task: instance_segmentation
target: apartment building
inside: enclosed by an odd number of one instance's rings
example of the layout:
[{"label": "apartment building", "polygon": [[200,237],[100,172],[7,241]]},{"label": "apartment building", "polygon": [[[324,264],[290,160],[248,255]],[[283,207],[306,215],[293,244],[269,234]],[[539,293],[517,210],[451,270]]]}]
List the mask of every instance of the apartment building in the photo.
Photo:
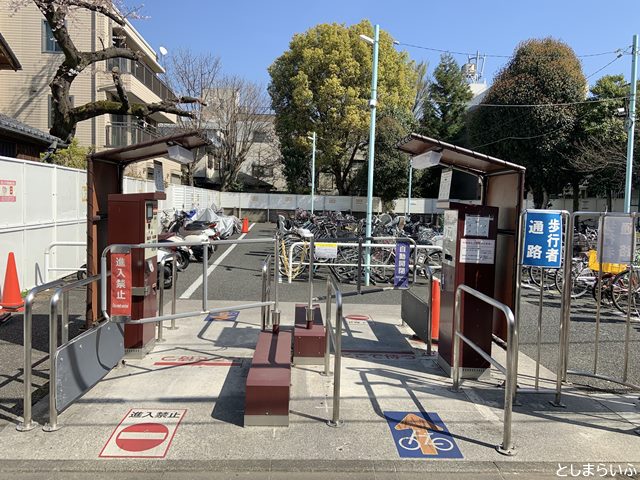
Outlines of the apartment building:
[{"label": "apartment building", "polygon": [[[22,69],[18,71],[0,71],[0,112],[47,133],[51,126],[51,93],[49,84],[64,56],[52,35],[50,27],[36,6],[29,2],[15,12],[11,11],[7,1],[0,3],[0,31],[20,61]],[[115,59],[96,63],[82,72],[74,82],[71,89],[72,102],[77,105],[99,100],[117,99],[117,93],[111,77],[111,69],[117,65],[122,73],[122,82],[132,102],[158,102],[173,95],[169,88],[159,77],[164,71],[154,50],[128,21],[124,28],[105,16],[79,8],[68,15],[67,27],[74,42],[80,51],[95,51],[109,45],[126,46],[138,52],[141,57],[137,62],[125,59]],[[76,136],[82,146],[93,146],[98,150],[123,146],[160,136],[157,130],[158,125],[176,123],[175,114],[156,113],[144,121],[129,116],[115,115],[104,115],[80,122],[77,127]],[[165,182],[180,183],[181,177],[180,168],[168,160],[164,166]],[[135,165],[127,174],[145,178],[152,174],[152,162]]]}]

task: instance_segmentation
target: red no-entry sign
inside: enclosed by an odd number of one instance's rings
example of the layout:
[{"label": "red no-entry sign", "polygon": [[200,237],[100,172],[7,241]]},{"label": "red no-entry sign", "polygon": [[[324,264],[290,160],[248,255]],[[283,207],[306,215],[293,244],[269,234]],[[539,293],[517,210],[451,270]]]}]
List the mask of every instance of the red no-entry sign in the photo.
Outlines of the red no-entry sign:
[{"label": "red no-entry sign", "polygon": [[155,423],[142,423],[127,427],[119,432],[115,440],[117,446],[126,451],[133,452],[139,452],[151,449],[159,445],[165,441],[169,435],[169,431],[167,427],[161,424]]}]

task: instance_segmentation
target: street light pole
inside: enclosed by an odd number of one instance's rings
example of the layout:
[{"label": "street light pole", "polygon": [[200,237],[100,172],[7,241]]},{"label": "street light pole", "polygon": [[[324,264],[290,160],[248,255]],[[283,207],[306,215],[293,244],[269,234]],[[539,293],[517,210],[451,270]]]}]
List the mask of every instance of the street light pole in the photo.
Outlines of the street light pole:
[{"label": "street light pole", "polygon": [[311,170],[312,174],[311,183],[311,213],[313,216],[314,210],[314,206],[315,184],[315,169],[316,147],[316,132],[314,131],[311,138],[312,140],[312,159]]},{"label": "street light pole", "polygon": [[[369,138],[368,161],[367,203],[366,220],[366,236],[371,238],[372,232],[373,189],[374,173],[375,130],[376,122],[377,92],[378,62],[379,30],[379,25],[374,25],[374,36],[373,40],[363,35],[360,36],[366,41],[373,44],[373,57],[372,74],[370,108],[370,127]],[[368,246],[365,250],[365,285],[368,286],[370,282],[371,251]],[[371,240],[367,238],[367,246]]]},{"label": "street light pole", "polygon": [[638,34],[634,34],[633,39],[632,64],[629,107],[627,127],[628,131],[627,152],[626,174],[625,183],[624,212],[630,214],[632,187],[632,175],[633,165],[634,143],[634,134],[636,115],[637,70],[638,46]]},{"label": "street light pole", "polygon": [[411,162],[409,162],[409,166],[408,187],[408,194],[406,214],[407,220],[408,220],[410,216],[412,191],[412,172],[413,168]]}]

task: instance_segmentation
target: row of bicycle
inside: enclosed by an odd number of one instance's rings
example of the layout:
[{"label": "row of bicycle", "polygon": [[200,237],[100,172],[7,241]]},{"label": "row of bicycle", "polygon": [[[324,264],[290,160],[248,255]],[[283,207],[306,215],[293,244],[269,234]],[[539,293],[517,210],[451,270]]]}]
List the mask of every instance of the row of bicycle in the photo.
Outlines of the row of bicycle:
[{"label": "row of bicycle", "polygon": [[[579,252],[573,257],[571,267],[571,298],[591,297],[597,304],[599,298],[601,305],[614,307],[626,314],[630,301],[632,311],[635,312],[640,301],[640,271],[633,268],[626,264],[603,263],[601,266],[598,260],[598,255],[596,250],[589,250],[585,252]],[[523,267],[523,279],[538,287],[542,286],[546,289],[554,289],[561,293],[564,288],[564,266],[559,269],[542,269],[538,267]]]}]

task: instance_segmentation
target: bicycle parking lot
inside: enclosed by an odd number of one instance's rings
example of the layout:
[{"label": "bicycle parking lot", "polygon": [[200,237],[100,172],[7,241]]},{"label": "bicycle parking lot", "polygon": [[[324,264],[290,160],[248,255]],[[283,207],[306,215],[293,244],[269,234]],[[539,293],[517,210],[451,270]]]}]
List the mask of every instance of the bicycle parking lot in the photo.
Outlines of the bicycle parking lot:
[{"label": "bicycle parking lot", "polygon": [[[555,409],[548,402],[552,394],[520,394],[514,409],[513,430],[519,454],[508,461],[493,449],[502,434],[502,375],[494,369],[489,380],[464,382],[461,394],[448,391],[451,383],[406,326],[399,326],[399,292],[393,290],[370,295],[349,297],[345,304],[341,417],[345,427],[333,430],[324,424],[331,416],[332,378],[321,376],[322,367],[303,366],[292,369],[291,419],[289,428],[242,428],[243,386],[260,326],[259,311],[247,310],[208,323],[202,316],[178,320],[178,331],[164,330],[165,343],[159,344],[145,360],[128,360],[59,417],[62,429],[54,433],[13,431],[16,415],[10,415],[1,436],[14,447],[4,453],[3,468],[19,468],[23,459],[31,459],[35,470],[53,459],[66,468],[88,470],[148,468],[147,460],[132,458],[116,460],[108,456],[138,435],[127,415],[171,415],[186,411],[175,429],[167,427],[172,439],[153,468],[193,473],[210,468],[271,471],[288,468],[370,471],[382,474],[416,469],[403,458],[440,458],[437,463],[422,464],[419,469],[461,473],[468,469],[493,475],[533,469],[551,477],[560,462],[583,462],[602,457],[614,462],[630,462],[629,452],[637,451],[639,438],[633,431],[638,425],[637,396],[622,391],[617,394],[581,390],[578,386],[567,387],[563,398],[568,409]],[[260,299],[261,264],[272,249],[267,245],[241,244],[221,246],[209,267],[208,296],[212,309]],[[537,291],[532,289],[524,294],[521,324],[520,388],[531,388],[534,371]],[[557,359],[559,294],[548,294],[545,304],[541,386],[552,390]],[[593,358],[582,346],[593,337],[593,325],[583,319],[593,317],[588,305],[575,304],[572,326],[570,366],[589,366]],[[614,374],[618,364],[619,342],[615,342],[624,319],[607,313],[602,318],[601,372]],[[196,310],[202,301],[202,286],[193,287],[199,267],[178,274],[179,311]],[[294,305],[308,294],[308,282],[302,278],[280,284],[283,325],[290,324]],[[430,443],[434,451],[423,453],[424,429],[396,428],[409,414],[428,419],[450,434]],[[78,291],[72,304],[71,337],[82,322],[83,291]],[[274,224],[254,224],[245,238],[265,237],[274,232]],[[42,423],[46,418],[46,398],[35,405],[35,417]],[[318,270],[314,291],[323,293],[327,275]],[[638,352],[638,331],[634,329],[632,352]],[[503,359],[504,351],[494,344],[492,355]],[[638,371],[634,355],[630,379],[637,379]],[[426,284],[420,281],[412,288],[426,291]],[[46,350],[46,342],[37,344],[36,350]],[[41,365],[43,377],[47,375],[45,360]],[[19,316],[11,326],[19,331]],[[30,446],[41,445],[36,456]],[[549,439],[543,444],[535,440],[543,436]],[[415,417],[408,417],[408,424],[416,424]],[[588,385],[590,379],[574,379]],[[34,360],[46,358],[43,351]],[[356,286],[341,286],[348,291]]]}]

